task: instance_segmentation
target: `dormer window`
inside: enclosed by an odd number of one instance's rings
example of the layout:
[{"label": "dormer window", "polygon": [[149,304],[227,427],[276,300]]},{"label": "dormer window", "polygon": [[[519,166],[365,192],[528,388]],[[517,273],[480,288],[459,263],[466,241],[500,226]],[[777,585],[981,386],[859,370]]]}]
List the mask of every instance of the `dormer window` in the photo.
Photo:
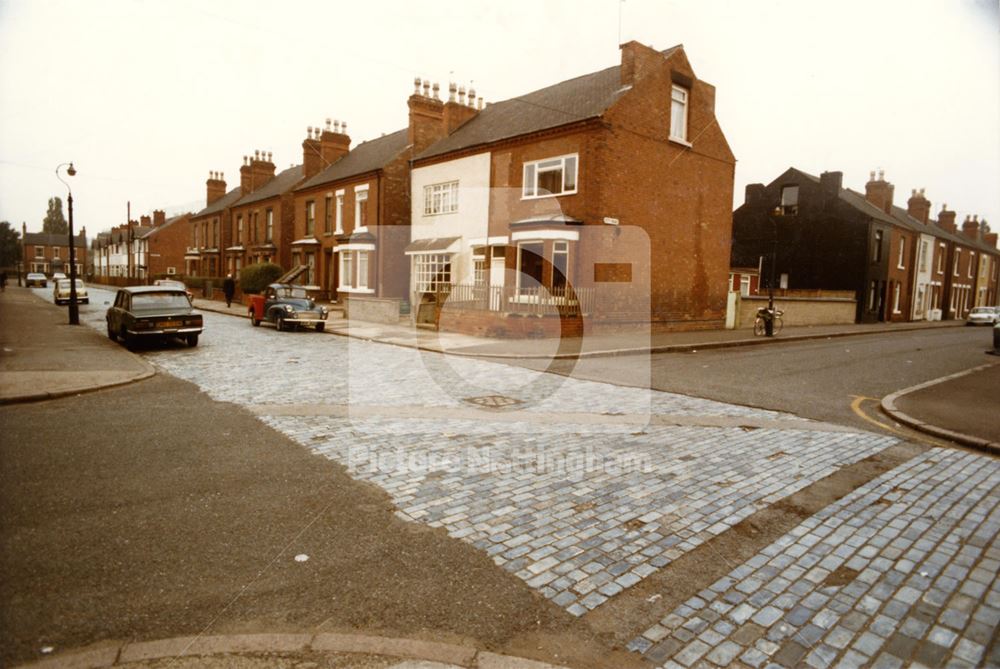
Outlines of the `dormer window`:
[{"label": "dormer window", "polygon": [[674,83],[672,86],[671,99],[670,134],[670,139],[679,141],[683,143],[688,143],[688,112],[689,90]]},{"label": "dormer window", "polygon": [[797,214],[798,206],[798,201],[799,187],[796,185],[782,186],[780,207],[782,215],[793,215]]}]

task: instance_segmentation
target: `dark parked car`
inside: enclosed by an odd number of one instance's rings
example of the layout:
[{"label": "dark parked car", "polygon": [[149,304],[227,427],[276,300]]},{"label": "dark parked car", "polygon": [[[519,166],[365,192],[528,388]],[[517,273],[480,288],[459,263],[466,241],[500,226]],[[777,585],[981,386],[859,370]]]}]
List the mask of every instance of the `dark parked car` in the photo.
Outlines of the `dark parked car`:
[{"label": "dark parked car", "polygon": [[318,304],[308,296],[306,289],[302,286],[286,283],[275,283],[268,286],[264,295],[249,295],[248,315],[253,325],[258,326],[264,321],[274,323],[278,330],[294,329],[299,325],[313,325],[318,332],[324,330],[328,313],[326,308]]},{"label": "dark parked car", "polygon": [[182,339],[191,347],[196,346],[203,327],[202,315],[194,312],[190,301],[183,289],[158,286],[134,286],[119,289],[113,306],[108,309],[106,315],[108,336],[113,340],[121,339],[129,348],[138,341],[153,338],[167,338],[174,337]]}]

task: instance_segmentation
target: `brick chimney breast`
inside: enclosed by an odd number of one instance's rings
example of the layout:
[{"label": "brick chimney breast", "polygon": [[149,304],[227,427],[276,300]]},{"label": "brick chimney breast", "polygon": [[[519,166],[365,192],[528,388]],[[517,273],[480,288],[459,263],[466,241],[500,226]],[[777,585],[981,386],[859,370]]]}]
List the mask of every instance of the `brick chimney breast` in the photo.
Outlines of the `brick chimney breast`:
[{"label": "brick chimney breast", "polygon": [[165,213],[163,210],[153,210],[153,225],[158,227],[164,224],[166,220]]},{"label": "brick chimney breast", "polygon": [[938,215],[938,225],[941,229],[949,231],[953,233],[957,232],[957,227],[955,222],[956,212],[947,209],[947,204],[943,204],[941,210]]},{"label": "brick chimney breast", "polygon": [[322,161],[322,154],[319,127],[314,134],[313,127],[309,126],[307,129],[307,138],[302,142],[303,156],[303,177],[307,179],[315,175],[323,168]]},{"label": "brick chimney breast", "polygon": [[215,201],[224,196],[226,192],[226,183],[221,172],[216,172],[212,171],[206,183],[206,207]]},{"label": "brick chimney breast", "polygon": [[415,90],[408,100],[409,113],[408,142],[411,146],[413,153],[419,153],[446,135],[446,127],[444,121],[444,110],[445,104],[438,99],[430,96],[430,81],[414,79]]},{"label": "brick chimney breast", "polygon": [[843,173],[840,171],[823,172],[820,176],[820,184],[822,192],[828,197],[835,198],[839,196],[843,181]]},{"label": "brick chimney breast", "polygon": [[320,149],[323,168],[337,161],[350,151],[350,138],[346,132],[347,124],[336,120],[331,123],[331,119],[326,119],[326,126],[320,136]]},{"label": "brick chimney breast", "polygon": [[142,215],[140,218],[140,224],[144,227],[150,227],[151,225],[151,217],[147,215]]},{"label": "brick chimney breast", "polygon": [[745,203],[751,205],[763,202],[765,197],[766,187],[760,183],[752,183],[745,186]]},{"label": "brick chimney breast", "polygon": [[907,210],[909,215],[915,219],[926,225],[928,223],[931,207],[931,202],[926,199],[923,188],[912,190],[912,194],[907,203]]},{"label": "brick chimney breast", "polygon": [[448,101],[444,104],[442,113],[445,134],[450,134],[476,116],[481,108],[476,109],[475,102],[476,98],[474,89],[470,89],[467,104],[465,88],[461,87],[457,88],[458,94],[456,101],[456,84],[452,82],[449,86],[449,94]]},{"label": "brick chimney breast", "polygon": [[962,225],[962,234],[967,237],[974,240],[978,240],[980,231],[978,218],[978,214],[974,217],[967,216]]},{"label": "brick chimney breast", "polygon": [[657,63],[661,63],[665,60],[663,54],[656,50],[633,40],[619,46],[621,53],[620,79],[622,86],[631,85],[640,80],[654,69]]},{"label": "brick chimney breast", "polygon": [[870,180],[866,184],[866,200],[886,213],[891,214],[893,202],[893,198],[894,186],[885,180],[883,171],[879,168],[877,176],[875,172],[871,172]]}]

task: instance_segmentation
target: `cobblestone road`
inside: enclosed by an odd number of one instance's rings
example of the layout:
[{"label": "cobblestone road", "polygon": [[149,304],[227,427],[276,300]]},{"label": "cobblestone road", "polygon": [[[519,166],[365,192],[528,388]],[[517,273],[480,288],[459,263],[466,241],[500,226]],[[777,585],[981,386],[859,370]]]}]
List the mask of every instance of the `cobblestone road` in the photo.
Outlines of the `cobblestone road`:
[{"label": "cobblestone road", "polygon": [[[213,398],[246,406],[269,425],[387,491],[403,518],[446,529],[451,536],[469,542],[575,616],[584,614],[752,514],[830,474],[896,443],[893,438],[796,420],[791,416],[699,399],[545,375],[519,368],[314,333],[280,333],[228,316],[205,313],[206,331],[198,349],[151,350],[143,354],[166,371],[195,383]],[[828,666],[836,660],[849,667],[877,660],[889,667],[942,652],[956,663],[981,661],[998,613],[984,602],[997,599],[997,464],[990,458],[937,449],[875,480],[815,516],[631,642],[630,647],[665,666],[728,663]],[[470,400],[483,400],[500,408],[485,409]],[[98,313],[87,321],[103,329]]]}]

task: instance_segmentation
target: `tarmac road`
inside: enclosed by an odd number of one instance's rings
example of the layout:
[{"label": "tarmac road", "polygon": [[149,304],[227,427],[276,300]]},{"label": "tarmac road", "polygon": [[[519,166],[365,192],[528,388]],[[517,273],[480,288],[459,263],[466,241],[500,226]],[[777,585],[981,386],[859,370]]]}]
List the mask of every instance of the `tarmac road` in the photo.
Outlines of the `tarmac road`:
[{"label": "tarmac road", "polygon": [[552,633],[585,647],[590,641],[570,633],[571,616],[530,590],[520,579],[496,567],[485,554],[436,530],[398,520],[386,495],[375,487],[351,479],[338,464],[309,453],[238,407],[213,401],[190,384],[162,374],[139,384],[47,402],[0,407],[1,442],[0,505],[4,509],[0,540],[0,665],[35,659],[44,645],[62,650],[104,639],[149,639],[188,634],[237,632],[246,630],[329,631],[352,629],[496,647],[521,634]]},{"label": "tarmac road", "polygon": [[[555,369],[573,376],[625,385],[642,385],[649,378],[652,388],[738,404],[790,412],[800,416],[871,430],[876,427],[871,421],[888,422],[878,414],[875,400],[895,391],[997,360],[983,353],[993,345],[989,328],[945,328],[782,343],[776,346],[742,347],[691,352],[584,359],[577,362],[555,361]],[[979,397],[984,414],[1000,416],[1000,394],[988,393]],[[967,397],[945,411],[962,411]],[[538,368],[538,360],[513,363]]]}]

